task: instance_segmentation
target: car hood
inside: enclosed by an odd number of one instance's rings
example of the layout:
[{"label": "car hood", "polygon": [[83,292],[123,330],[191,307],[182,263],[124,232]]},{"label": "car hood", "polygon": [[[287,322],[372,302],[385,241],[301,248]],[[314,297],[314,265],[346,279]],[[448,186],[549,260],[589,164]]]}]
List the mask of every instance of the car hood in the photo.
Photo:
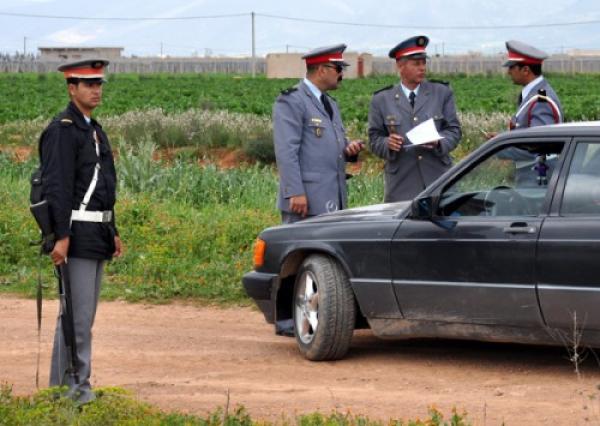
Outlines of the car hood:
[{"label": "car hood", "polygon": [[395,216],[409,208],[411,201],[402,201],[402,202],[379,204],[375,205],[363,206],[324,214],[298,222],[297,224],[323,223],[330,222],[339,222],[363,220],[369,220],[378,219]]}]

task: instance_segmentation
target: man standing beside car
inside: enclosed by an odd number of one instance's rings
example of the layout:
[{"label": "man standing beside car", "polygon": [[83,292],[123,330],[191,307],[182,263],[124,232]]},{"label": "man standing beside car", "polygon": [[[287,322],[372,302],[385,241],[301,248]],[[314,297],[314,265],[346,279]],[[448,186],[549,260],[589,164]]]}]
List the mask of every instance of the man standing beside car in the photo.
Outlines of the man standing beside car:
[{"label": "man standing beside car", "polygon": [[306,77],[297,85],[281,92],[273,107],[273,126],[276,161],[280,179],[277,206],[281,212],[283,223],[294,223],[307,217],[347,208],[347,196],[345,167],[346,161],[355,161],[363,146],[359,141],[349,141],[346,136],[337,102],[326,93],[337,88],[342,80],[344,68],[349,65],[342,58],[346,45],[340,45],[315,49],[302,57],[306,62]]},{"label": "man standing beside car", "polygon": [[[542,63],[548,56],[545,52],[520,41],[511,40],[506,42],[508,57],[503,66],[507,68],[507,72],[513,83],[522,87],[517,104],[517,110],[509,122],[509,130],[513,130],[551,124],[563,123],[563,111],[557,94],[542,74]],[[503,153],[501,158],[515,160],[515,183],[517,187],[530,186],[535,186],[538,175],[534,172],[534,168],[538,161],[537,155],[516,148]],[[548,176],[552,175],[556,158],[550,157],[547,163],[548,170],[546,172]],[[496,136],[497,132],[490,132],[486,134],[488,139]]]},{"label": "man standing beside car", "polygon": [[[446,83],[425,80],[427,59],[426,48],[429,41],[426,36],[416,36],[403,41],[389,51],[389,57],[396,60],[396,65],[401,81],[396,85],[383,88],[374,93],[369,110],[369,137],[370,147],[373,153],[385,160],[384,181],[385,185],[384,202],[393,202],[411,199],[452,166],[450,152],[456,148],[462,134],[452,91]],[[425,145],[413,146],[406,136],[408,131],[429,119],[433,120],[442,139]]]},{"label": "man standing beside car", "polygon": [[[62,275],[68,274],[61,282],[70,284],[65,291],[72,321],[67,328],[59,317],[56,327],[50,373],[50,386],[68,386],[67,396],[79,403],[87,403],[95,398],[90,386],[92,328],[96,312],[104,266],[107,260],[121,255],[122,247],[115,224],[114,207],[116,196],[116,175],[112,153],[107,136],[98,122],[90,116],[101,101],[105,67],[109,62],[104,60],[86,60],[58,67],[65,75],[70,102],[65,110],[58,115],[43,132],[40,142],[42,181],[42,196],[48,202],[53,231],[56,241],[50,256],[54,264],[60,267]],[[72,351],[68,351],[66,341],[74,338],[74,342],[70,344]]]}]

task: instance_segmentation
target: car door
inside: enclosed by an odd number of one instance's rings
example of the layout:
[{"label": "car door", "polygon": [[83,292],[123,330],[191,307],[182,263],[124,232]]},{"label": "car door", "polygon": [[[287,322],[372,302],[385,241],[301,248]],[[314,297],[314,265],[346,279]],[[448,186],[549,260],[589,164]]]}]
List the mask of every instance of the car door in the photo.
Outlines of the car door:
[{"label": "car door", "polygon": [[539,282],[538,290],[541,309],[548,326],[567,329],[571,333],[575,325],[578,330],[600,330],[600,150],[600,138],[578,138],[569,156],[567,173],[559,182],[557,193],[563,195],[554,199],[551,215],[544,222],[540,235],[538,251]]},{"label": "car door", "polygon": [[[412,319],[480,324],[498,324],[524,326],[542,326],[542,321],[536,295],[535,258],[538,235],[550,202],[553,187],[556,183],[555,172],[561,163],[565,140],[506,144],[493,151],[483,154],[461,173],[432,192],[439,196],[439,206],[434,220],[408,219],[402,223],[392,242],[393,284],[404,318]],[[542,154],[552,166],[546,182],[538,181],[539,174],[536,167]],[[523,179],[526,173],[532,174],[532,179]]]}]

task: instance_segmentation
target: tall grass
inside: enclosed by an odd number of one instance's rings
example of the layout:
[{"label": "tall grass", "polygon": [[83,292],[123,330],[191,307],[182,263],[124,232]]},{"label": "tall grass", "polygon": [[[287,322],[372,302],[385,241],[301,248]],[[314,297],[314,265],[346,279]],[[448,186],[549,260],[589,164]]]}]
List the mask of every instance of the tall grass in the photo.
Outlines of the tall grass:
[{"label": "tall grass", "polygon": [[[143,111],[131,111],[119,116],[103,118],[102,122],[115,149],[136,152],[151,144],[156,148],[180,150],[186,148],[188,156],[197,159],[201,158],[214,148],[241,149],[248,159],[268,164],[275,161],[272,137],[272,126],[269,117],[221,111],[191,110],[181,113],[169,114],[161,109],[154,109]],[[485,141],[481,131],[501,131],[506,129],[509,118],[508,114],[498,113],[481,114],[483,113],[459,113],[463,132],[462,140],[452,155],[457,159],[461,159]],[[36,147],[40,135],[48,120],[34,119],[36,120],[15,122],[0,125],[0,146],[24,146]],[[348,135],[352,138],[367,140],[366,125],[355,120],[349,120],[346,124]]]},{"label": "tall grass", "polygon": [[[103,296],[110,298],[164,301],[175,298],[191,298],[201,301],[220,303],[247,303],[240,281],[242,274],[251,269],[252,244],[257,234],[264,228],[281,222],[276,207],[277,176],[273,167],[256,165],[238,169],[224,170],[182,161],[167,163],[155,160],[153,143],[140,143],[136,150],[122,147],[117,162],[119,182],[116,218],[126,249],[123,257],[109,265]],[[37,230],[28,210],[29,176],[36,162],[14,163],[6,154],[0,154],[0,241],[0,290],[32,293],[40,260],[30,242],[38,238]],[[378,175],[359,173],[349,181],[350,206],[380,202],[382,198],[382,178]],[[46,257],[42,261],[45,282],[53,283],[49,262]]]}]

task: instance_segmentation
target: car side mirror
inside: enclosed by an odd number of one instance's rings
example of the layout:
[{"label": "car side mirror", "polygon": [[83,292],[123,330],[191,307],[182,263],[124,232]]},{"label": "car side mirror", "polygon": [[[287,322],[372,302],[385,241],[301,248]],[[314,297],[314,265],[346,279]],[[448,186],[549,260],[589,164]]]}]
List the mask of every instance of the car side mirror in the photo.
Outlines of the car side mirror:
[{"label": "car side mirror", "polygon": [[427,196],[425,197],[417,198],[412,201],[411,206],[411,216],[413,219],[430,220],[433,218],[434,214],[437,209],[438,205],[438,197],[434,196]]}]

